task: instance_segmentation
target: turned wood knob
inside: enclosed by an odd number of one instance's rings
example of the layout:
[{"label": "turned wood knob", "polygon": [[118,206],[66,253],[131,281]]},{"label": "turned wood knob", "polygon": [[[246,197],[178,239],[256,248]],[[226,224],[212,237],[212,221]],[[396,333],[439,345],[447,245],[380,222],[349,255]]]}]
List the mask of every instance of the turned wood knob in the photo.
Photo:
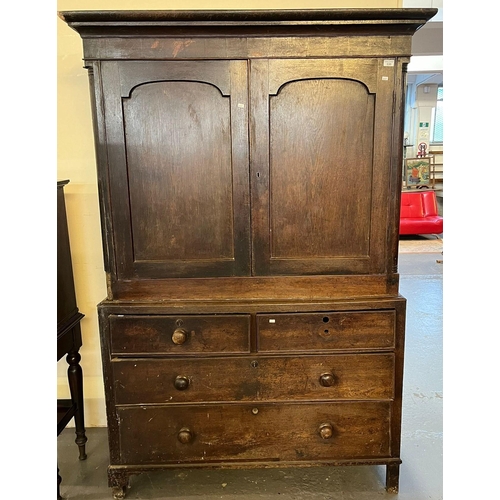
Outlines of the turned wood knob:
[{"label": "turned wood knob", "polygon": [[186,444],[190,443],[193,439],[193,433],[187,428],[182,428],[178,433],[178,439],[181,443]]},{"label": "turned wood knob", "polygon": [[328,439],[332,437],[333,435],[333,427],[330,423],[325,423],[320,425],[319,430],[320,437],[323,439]]},{"label": "turned wood knob", "polygon": [[188,335],[187,331],[181,328],[177,328],[172,335],[172,342],[177,345],[181,345],[185,343],[187,339]]},{"label": "turned wood knob", "polygon": [[335,382],[335,378],[333,374],[331,373],[325,373],[320,376],[320,384],[325,387],[331,387]]},{"label": "turned wood knob", "polygon": [[177,376],[175,379],[174,383],[174,387],[178,390],[182,391],[187,389],[189,385],[189,380],[187,377],[183,376]]}]

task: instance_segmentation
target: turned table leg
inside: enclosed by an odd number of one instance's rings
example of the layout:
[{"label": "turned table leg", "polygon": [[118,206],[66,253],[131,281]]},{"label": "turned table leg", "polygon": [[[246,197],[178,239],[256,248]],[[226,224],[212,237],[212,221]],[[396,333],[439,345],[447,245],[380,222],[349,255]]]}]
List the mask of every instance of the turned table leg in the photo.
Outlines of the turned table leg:
[{"label": "turned table leg", "polygon": [[392,493],[398,493],[399,485],[399,474],[400,464],[388,464],[386,467],[386,488],[387,492]]},{"label": "turned table leg", "polygon": [[78,351],[71,351],[68,354],[66,359],[69,365],[68,370],[68,379],[72,402],[77,404],[77,411],[74,417],[76,438],[75,441],[79,448],[79,459],[84,461],[87,457],[85,450],[85,443],[88,441],[85,433],[84,420],[83,387],[83,373],[80,364],[81,357]]},{"label": "turned table leg", "polygon": [[62,481],[62,479],[59,472],[59,468],[57,466],[57,500],[63,500],[60,494],[60,485]]}]

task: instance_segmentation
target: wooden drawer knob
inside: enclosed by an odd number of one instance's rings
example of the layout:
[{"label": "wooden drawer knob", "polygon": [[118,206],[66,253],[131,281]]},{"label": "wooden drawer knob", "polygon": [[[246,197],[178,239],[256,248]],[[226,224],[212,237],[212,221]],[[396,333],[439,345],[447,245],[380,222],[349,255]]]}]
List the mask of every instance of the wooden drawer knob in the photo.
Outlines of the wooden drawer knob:
[{"label": "wooden drawer knob", "polygon": [[335,382],[335,378],[333,374],[331,373],[326,373],[321,375],[319,380],[321,385],[325,387],[331,387]]},{"label": "wooden drawer knob", "polygon": [[320,425],[319,430],[320,437],[323,439],[330,439],[333,435],[333,427],[330,423],[325,423]]},{"label": "wooden drawer knob", "polygon": [[179,328],[177,328],[172,335],[172,342],[177,345],[181,345],[185,343],[188,337],[188,333],[185,329]]},{"label": "wooden drawer knob", "polygon": [[174,383],[174,387],[178,390],[183,391],[181,390],[186,390],[189,386],[189,380],[187,377],[183,376],[177,376],[175,379]]},{"label": "wooden drawer knob", "polygon": [[183,444],[187,444],[191,442],[192,442],[193,438],[194,437],[192,432],[187,428],[182,428],[178,433],[178,440]]}]

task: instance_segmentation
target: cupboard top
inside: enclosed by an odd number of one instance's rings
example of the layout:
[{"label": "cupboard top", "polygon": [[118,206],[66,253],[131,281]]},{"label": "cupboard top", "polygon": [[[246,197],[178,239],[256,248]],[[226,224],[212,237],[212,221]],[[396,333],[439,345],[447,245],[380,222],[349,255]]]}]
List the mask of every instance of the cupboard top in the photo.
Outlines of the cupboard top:
[{"label": "cupboard top", "polygon": [[410,9],[324,9],[302,10],[182,10],[110,11],[61,11],[58,16],[83,37],[92,36],[98,32],[116,36],[153,33],[157,36],[159,27],[167,34],[173,27],[206,32],[213,29],[216,33],[222,30],[235,30],[236,35],[246,32],[250,29],[256,33],[280,31],[286,33],[302,33],[306,30],[316,34],[357,33],[362,31],[368,34],[386,33],[411,35],[422,26],[438,12],[436,8],[414,8]]}]

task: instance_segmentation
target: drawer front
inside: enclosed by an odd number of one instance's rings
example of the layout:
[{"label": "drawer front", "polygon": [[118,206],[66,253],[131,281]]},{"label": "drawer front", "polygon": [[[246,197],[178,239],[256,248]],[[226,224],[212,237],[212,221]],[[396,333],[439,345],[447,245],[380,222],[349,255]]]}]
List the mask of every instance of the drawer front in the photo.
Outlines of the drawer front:
[{"label": "drawer front", "polygon": [[356,312],[303,313],[297,314],[257,314],[258,336],[258,350],[262,352],[280,352],[287,351],[357,349],[390,348],[394,347],[395,337],[395,311],[362,311]]},{"label": "drawer front", "polygon": [[311,400],[375,400],[388,400],[393,398],[394,388],[394,354],[352,354],[346,355],[288,357],[254,357],[187,359],[114,359],[112,363],[117,404],[131,404],[232,401]]},{"label": "drawer front", "polygon": [[246,353],[250,351],[250,315],[233,315],[167,316],[150,316],[110,315],[111,355],[157,354],[180,355],[206,353],[232,354],[237,353]]},{"label": "drawer front", "polygon": [[167,463],[203,463],[223,461],[267,460],[272,461],[305,461],[309,460],[377,458],[390,456],[390,403],[344,403],[232,405],[220,405],[118,408],[120,443],[126,443],[120,454],[122,464]]}]

